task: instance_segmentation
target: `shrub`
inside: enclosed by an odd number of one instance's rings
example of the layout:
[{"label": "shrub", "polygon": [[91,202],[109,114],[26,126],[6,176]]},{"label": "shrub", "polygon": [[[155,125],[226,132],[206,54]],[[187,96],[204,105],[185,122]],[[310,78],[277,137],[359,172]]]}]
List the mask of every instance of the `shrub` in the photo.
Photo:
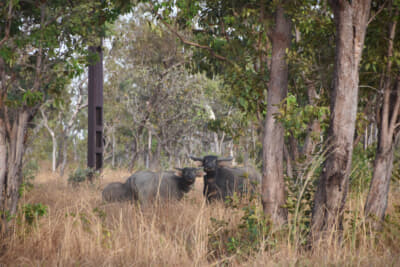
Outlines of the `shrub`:
[{"label": "shrub", "polygon": [[259,203],[259,199],[258,194],[254,193],[249,195],[248,198],[240,198],[235,194],[232,196],[227,198],[225,202],[226,207],[233,209],[233,212],[240,211],[243,213],[238,224],[234,225],[230,225],[229,222],[211,217],[212,232],[209,235],[208,243],[209,255],[214,258],[224,258],[224,256],[230,256],[234,255],[238,257],[238,260],[244,260],[250,256],[261,250],[267,249],[267,246],[275,242],[268,242],[273,239],[271,232],[271,224],[265,216]]},{"label": "shrub", "polygon": [[68,182],[70,184],[73,186],[77,186],[83,183],[84,182],[91,182],[91,183],[98,178],[98,172],[90,168],[82,169],[83,168],[79,168],[69,175]]},{"label": "shrub", "polygon": [[35,177],[39,170],[39,167],[36,160],[29,160],[24,164],[22,172],[23,180],[21,185],[19,189],[19,193],[21,197],[25,192],[26,192],[32,189],[33,187],[33,181]]},{"label": "shrub", "polygon": [[26,204],[22,206],[22,211],[25,221],[30,225],[31,225],[41,217],[46,215],[47,214],[48,208],[47,206],[42,204],[43,203],[39,203],[35,204]]}]

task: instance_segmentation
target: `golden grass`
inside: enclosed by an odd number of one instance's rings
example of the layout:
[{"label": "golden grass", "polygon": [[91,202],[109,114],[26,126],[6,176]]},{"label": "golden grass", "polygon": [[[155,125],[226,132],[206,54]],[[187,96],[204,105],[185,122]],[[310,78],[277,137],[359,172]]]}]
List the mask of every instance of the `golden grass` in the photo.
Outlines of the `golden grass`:
[{"label": "golden grass", "polygon": [[[159,203],[147,209],[128,203],[118,203],[104,204],[101,200],[101,191],[108,182],[123,181],[130,175],[126,170],[114,171],[106,169],[99,183],[75,188],[68,185],[65,177],[61,178],[48,171],[43,171],[36,176],[34,189],[24,196],[20,204],[41,203],[48,206],[48,213],[31,226],[22,219],[12,234],[0,242],[0,263],[9,266],[400,266],[400,227],[391,225],[381,234],[375,236],[370,234],[361,215],[354,215],[356,211],[362,211],[364,196],[353,198],[348,200],[349,217],[358,218],[354,220],[346,219],[344,244],[340,247],[333,247],[309,251],[303,248],[290,238],[287,229],[261,237],[257,245],[269,249],[260,249],[248,254],[237,252],[216,255],[209,241],[212,236],[228,236],[238,230],[243,212],[237,209],[227,208],[221,203],[205,204],[202,194],[202,180],[198,179],[193,190],[181,202]],[[400,191],[392,190],[387,213],[393,215],[394,221],[400,225]],[[211,222],[210,217],[227,223],[225,226],[217,227]],[[226,246],[227,239],[221,238],[221,252]]]}]

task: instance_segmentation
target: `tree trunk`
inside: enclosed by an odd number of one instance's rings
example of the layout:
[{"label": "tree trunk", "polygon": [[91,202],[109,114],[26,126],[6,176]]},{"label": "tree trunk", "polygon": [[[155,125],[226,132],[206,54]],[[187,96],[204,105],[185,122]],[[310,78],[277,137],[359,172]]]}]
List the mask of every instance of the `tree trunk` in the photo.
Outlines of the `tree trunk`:
[{"label": "tree trunk", "polygon": [[290,33],[290,20],[285,16],[283,7],[278,7],[275,14],[275,25],[270,37],[272,40],[272,57],[270,79],[268,94],[267,113],[264,126],[263,153],[263,168],[262,191],[262,201],[264,213],[269,216],[276,225],[280,225],[287,222],[287,209],[282,206],[285,204],[285,188],[283,170],[284,131],[283,126],[275,120],[274,114],[278,112],[279,105],[287,95],[288,79],[288,65],[285,58],[286,52],[290,45],[291,36]]},{"label": "tree trunk", "polygon": [[40,109],[42,116],[44,124],[44,125],[51,137],[52,141],[52,170],[53,174],[55,172],[58,165],[57,162],[57,141],[54,130],[50,128],[47,117],[44,112],[42,108],[41,111]]},{"label": "tree trunk", "polygon": [[63,141],[62,140],[63,145],[62,150],[62,159],[60,167],[60,176],[63,177],[65,169],[67,164],[68,150],[68,137],[67,135],[63,135],[62,137]]},{"label": "tree trunk", "polygon": [[62,149],[64,145],[63,143],[64,138],[60,137],[62,138],[59,138],[59,141],[57,145],[58,146],[57,150],[56,163],[56,170],[62,163]]},{"label": "tree trunk", "polygon": [[112,168],[115,168],[115,153],[116,145],[115,130],[113,126],[112,131],[112,146],[111,144],[112,152]]},{"label": "tree trunk", "polygon": [[384,150],[377,153],[374,164],[373,176],[371,182],[369,193],[366,201],[365,208],[365,212],[366,216],[371,216],[372,214],[373,218],[368,218],[372,225],[374,229],[380,229],[382,220],[383,221],[387,206],[388,198],[389,187],[392,173],[393,165],[393,161],[394,143],[389,148]]},{"label": "tree trunk", "polygon": [[146,158],[146,169],[149,169],[150,168],[151,154],[152,138],[152,134],[150,129],[148,132],[148,144]]},{"label": "tree trunk", "polygon": [[0,183],[0,204],[1,224],[0,228],[1,232],[7,231],[8,227],[9,219],[15,215],[17,210],[18,201],[20,197],[19,190],[22,183],[22,175],[21,171],[22,165],[22,161],[25,149],[26,131],[29,118],[29,112],[25,110],[20,112],[16,115],[12,125],[7,122],[8,117],[4,119],[0,118]]},{"label": "tree trunk", "polygon": [[76,137],[73,137],[72,141],[73,143],[73,153],[74,151],[73,156],[74,162],[79,162],[80,158],[79,160],[79,156],[77,142]]},{"label": "tree trunk", "polygon": [[133,139],[131,147],[131,152],[132,154],[130,159],[129,168],[129,172],[132,172],[135,166],[137,160],[139,148],[138,147],[137,137],[134,136]]},{"label": "tree trunk", "polygon": [[329,241],[339,241],[341,236],[344,205],[346,200],[350,173],[358,98],[358,86],[359,78],[358,71],[370,8],[370,1],[366,0],[340,1],[331,0],[330,3],[333,9],[336,28],[336,50],[335,71],[333,79],[334,83],[331,98],[331,110],[328,153],[315,195],[314,206],[312,216],[311,241],[316,245],[321,241],[326,240],[330,237]]},{"label": "tree trunk", "polygon": [[[380,114],[378,133],[378,143],[372,179],[369,192],[365,206],[365,214],[374,229],[379,230],[385,214],[387,205],[390,181],[393,167],[393,155],[397,138],[399,134],[399,124],[400,96],[400,74],[395,84],[392,88],[391,81],[392,80],[391,73],[392,61],[388,60],[386,69],[384,82],[382,110]],[[396,31],[397,19],[399,11],[397,9],[394,16],[394,20],[389,24],[389,32],[387,58],[392,58],[393,54],[393,45]]]},{"label": "tree trunk", "polygon": [[213,134],[214,140],[214,148],[212,149],[216,154],[220,154],[219,147],[219,140],[218,135],[215,131]]}]

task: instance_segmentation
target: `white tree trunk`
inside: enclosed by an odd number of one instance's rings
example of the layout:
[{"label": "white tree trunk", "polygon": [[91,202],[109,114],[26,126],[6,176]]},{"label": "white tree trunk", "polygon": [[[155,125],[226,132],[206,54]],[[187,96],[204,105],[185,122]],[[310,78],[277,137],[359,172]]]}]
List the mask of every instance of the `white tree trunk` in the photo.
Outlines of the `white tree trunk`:
[{"label": "white tree trunk", "polygon": [[57,140],[53,129],[50,128],[47,117],[44,112],[42,108],[41,111],[40,109],[41,113],[44,123],[45,128],[46,128],[50,135],[52,140],[52,170],[53,174],[56,170],[57,158]]}]

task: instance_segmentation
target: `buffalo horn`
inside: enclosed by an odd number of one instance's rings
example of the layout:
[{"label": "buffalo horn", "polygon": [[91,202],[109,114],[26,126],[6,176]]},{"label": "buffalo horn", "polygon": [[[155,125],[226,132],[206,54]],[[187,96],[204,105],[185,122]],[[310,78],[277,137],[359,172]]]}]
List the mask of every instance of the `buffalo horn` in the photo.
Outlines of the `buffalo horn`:
[{"label": "buffalo horn", "polygon": [[203,158],[197,157],[191,155],[189,156],[192,160],[197,161],[203,161]]}]

